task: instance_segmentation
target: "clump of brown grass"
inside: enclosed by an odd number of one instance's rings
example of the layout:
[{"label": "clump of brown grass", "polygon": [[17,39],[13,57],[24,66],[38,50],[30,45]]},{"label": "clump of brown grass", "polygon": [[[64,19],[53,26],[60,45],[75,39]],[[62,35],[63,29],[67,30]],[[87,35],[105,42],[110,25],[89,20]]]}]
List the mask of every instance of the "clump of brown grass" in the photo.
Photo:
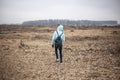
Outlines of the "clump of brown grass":
[{"label": "clump of brown grass", "polygon": [[70,32],[74,32],[73,28],[71,31],[70,29]]},{"label": "clump of brown grass", "polygon": [[118,34],[118,31],[112,31],[112,34]]},{"label": "clump of brown grass", "polygon": [[25,44],[23,40],[20,40],[19,46],[17,47],[22,48],[29,48],[29,46]]}]

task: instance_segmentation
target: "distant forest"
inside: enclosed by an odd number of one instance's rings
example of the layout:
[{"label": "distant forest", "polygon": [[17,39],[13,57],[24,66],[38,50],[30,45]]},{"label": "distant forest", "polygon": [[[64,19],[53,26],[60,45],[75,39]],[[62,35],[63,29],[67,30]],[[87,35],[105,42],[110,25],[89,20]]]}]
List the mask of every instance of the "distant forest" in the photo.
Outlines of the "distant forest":
[{"label": "distant forest", "polygon": [[89,26],[93,25],[98,26],[109,25],[109,26],[113,25],[117,25],[118,24],[117,21],[111,21],[113,20],[105,21],[99,21],[85,20],[55,20],[49,19],[51,20],[40,20],[30,21],[26,21],[21,24],[24,25],[30,25],[39,26],[37,25],[46,26],[52,26],[57,24],[68,25],[78,26],[85,25],[85,26],[88,25],[86,26],[91,25]]}]

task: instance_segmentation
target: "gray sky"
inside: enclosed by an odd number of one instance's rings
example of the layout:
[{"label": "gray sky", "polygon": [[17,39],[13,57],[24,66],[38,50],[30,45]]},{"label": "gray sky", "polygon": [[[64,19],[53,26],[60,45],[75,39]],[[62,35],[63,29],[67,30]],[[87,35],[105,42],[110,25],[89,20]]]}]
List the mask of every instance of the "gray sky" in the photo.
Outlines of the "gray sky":
[{"label": "gray sky", "polygon": [[14,23],[22,23],[23,21],[34,20],[51,19],[62,19],[79,20],[116,20],[120,22],[120,0],[0,0],[0,24],[4,24],[5,23],[9,24]]}]

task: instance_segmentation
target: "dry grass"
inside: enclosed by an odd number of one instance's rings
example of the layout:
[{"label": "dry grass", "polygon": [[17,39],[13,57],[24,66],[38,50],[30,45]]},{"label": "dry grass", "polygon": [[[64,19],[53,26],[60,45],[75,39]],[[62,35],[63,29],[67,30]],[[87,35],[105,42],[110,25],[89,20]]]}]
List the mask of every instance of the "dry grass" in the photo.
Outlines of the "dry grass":
[{"label": "dry grass", "polygon": [[58,63],[55,62],[55,57],[54,50],[51,46],[51,41],[52,35],[55,29],[54,27],[24,27],[14,27],[10,28],[9,26],[7,27],[2,27],[1,25],[0,30],[0,79],[3,80],[119,80],[120,78],[120,28],[95,28],[89,29],[91,28],[86,29],[80,28],[73,28],[65,27],[65,28],[64,32],[66,37],[66,41],[63,48],[63,62],[61,65],[58,61]]}]

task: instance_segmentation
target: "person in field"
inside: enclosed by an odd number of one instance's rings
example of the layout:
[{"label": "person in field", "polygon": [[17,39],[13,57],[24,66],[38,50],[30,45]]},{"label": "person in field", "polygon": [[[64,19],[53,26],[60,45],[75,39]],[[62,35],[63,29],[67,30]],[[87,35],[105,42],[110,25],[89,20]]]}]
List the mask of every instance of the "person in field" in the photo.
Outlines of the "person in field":
[{"label": "person in field", "polygon": [[58,49],[59,51],[60,57],[60,63],[62,63],[62,50],[63,44],[65,41],[65,36],[63,32],[63,26],[59,24],[59,27],[58,25],[56,32],[55,30],[52,38],[52,49],[54,46],[55,50],[56,58],[56,62],[58,62],[59,60],[58,53]]}]

